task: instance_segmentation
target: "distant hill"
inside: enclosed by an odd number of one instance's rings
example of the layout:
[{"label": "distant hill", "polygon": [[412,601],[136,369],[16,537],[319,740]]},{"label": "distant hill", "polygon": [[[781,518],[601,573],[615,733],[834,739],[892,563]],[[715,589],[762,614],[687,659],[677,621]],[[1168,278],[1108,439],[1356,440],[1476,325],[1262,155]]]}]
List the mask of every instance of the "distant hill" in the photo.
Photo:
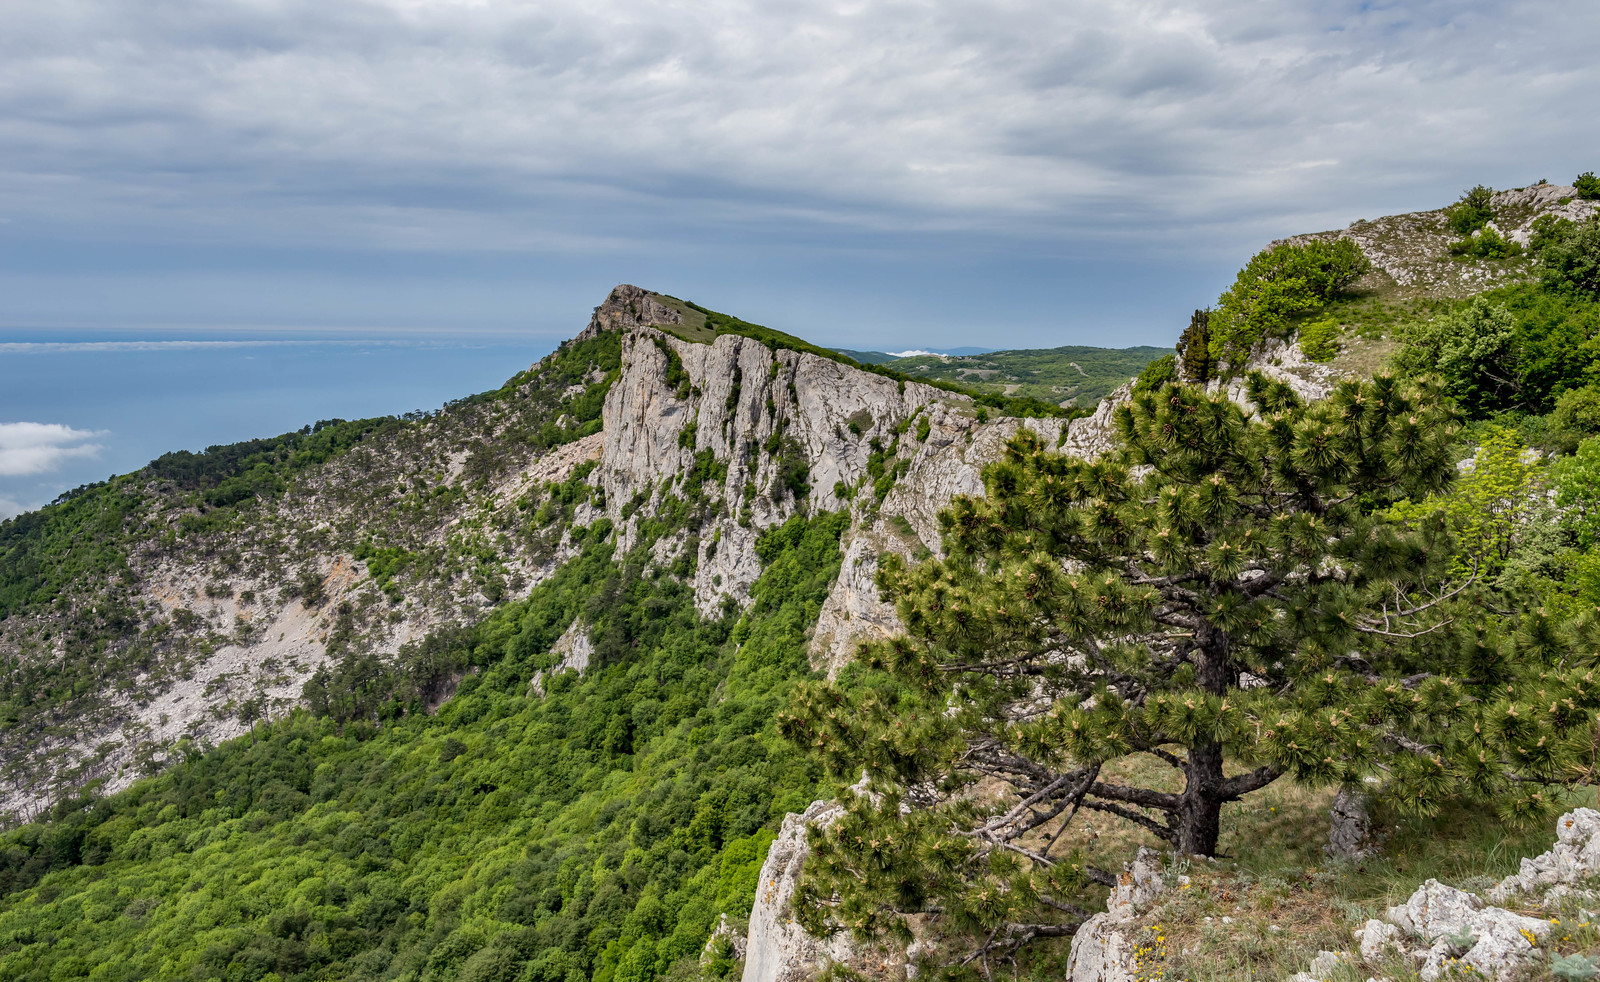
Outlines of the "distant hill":
[{"label": "distant hill", "polygon": [[[862,364],[882,364],[900,359],[905,356],[905,353],[898,354],[880,351],[861,351],[849,349],[835,348],[834,350],[849,357]],[[928,349],[930,353],[948,356],[965,356],[992,353],[995,349],[967,346],[938,350]]]},{"label": "distant hill", "polygon": [[[920,356],[874,362],[911,377],[943,380],[998,394],[1029,397],[1060,405],[1091,406],[1136,375],[1152,360],[1170,353],[1170,348],[1145,346],[1116,349],[1087,346],[1067,346],[1048,349],[1021,349],[952,357]],[[851,354],[858,361],[864,361],[858,354]]]}]

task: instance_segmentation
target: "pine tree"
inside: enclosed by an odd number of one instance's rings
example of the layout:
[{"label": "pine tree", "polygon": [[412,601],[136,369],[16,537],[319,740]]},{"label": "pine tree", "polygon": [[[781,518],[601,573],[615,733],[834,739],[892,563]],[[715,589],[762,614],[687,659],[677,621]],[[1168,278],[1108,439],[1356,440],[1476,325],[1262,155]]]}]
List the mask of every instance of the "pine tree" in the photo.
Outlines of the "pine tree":
[{"label": "pine tree", "polygon": [[1189,327],[1183,332],[1177,344],[1179,376],[1186,382],[1204,384],[1211,379],[1213,368],[1209,330],[1210,310],[1197,310],[1193,313]]},{"label": "pine tree", "polygon": [[[1455,473],[1447,447],[1456,429],[1454,412],[1426,393],[1390,379],[1344,384],[1328,399],[1307,406],[1285,386],[1252,375],[1248,389],[1259,416],[1189,386],[1138,395],[1118,413],[1122,452],[1093,463],[1051,453],[1026,429],[985,473],[986,498],[957,500],[944,516],[946,557],[913,567],[889,557],[879,576],[907,627],[901,637],[862,646],[845,683],[812,682],[779,724],[789,739],[819,755],[841,779],[869,772],[871,793],[848,799],[846,814],[830,831],[816,832],[796,910],[808,928],[908,935],[907,916],[931,913],[945,937],[969,939],[971,959],[998,957],[1037,937],[1070,935],[1087,914],[1086,887],[1113,879],[1070,851],[1070,823],[1085,810],[1136,824],[1185,854],[1216,854],[1222,806],[1286,777],[1312,786],[1355,785],[1372,776],[1397,807],[1424,814],[1462,797],[1493,803],[1507,819],[1533,819],[1552,801],[1547,785],[1575,778],[1593,751],[1600,630],[1591,619],[1569,629],[1536,612],[1518,619],[1480,614],[1481,586],[1472,573],[1452,579],[1449,524],[1438,514],[1407,524],[1379,516],[1390,502],[1445,489]],[[1125,758],[1158,760],[1173,780],[1139,783]]]}]

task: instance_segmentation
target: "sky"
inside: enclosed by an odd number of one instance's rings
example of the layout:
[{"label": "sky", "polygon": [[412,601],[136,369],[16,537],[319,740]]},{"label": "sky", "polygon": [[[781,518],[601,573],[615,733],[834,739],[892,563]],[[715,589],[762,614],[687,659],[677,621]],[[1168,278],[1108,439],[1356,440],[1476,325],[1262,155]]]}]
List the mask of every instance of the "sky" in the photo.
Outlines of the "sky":
[{"label": "sky", "polygon": [[[1471,184],[1512,187],[1600,168],[1600,128],[1594,125],[1600,4],[1562,2],[1201,0],[1182,4],[1103,0],[848,3],[598,0],[0,0],[0,515],[47,500],[49,490],[138,465],[140,453],[281,431],[335,405],[346,416],[435,406],[467,385],[488,388],[577,330],[613,284],[632,282],[843,348],[1164,344],[1270,239],[1448,203]],[[295,341],[287,348],[23,349],[3,346],[188,340]],[[233,386],[189,385],[195,374],[232,373]],[[186,401],[152,388],[160,383],[194,390]]]}]

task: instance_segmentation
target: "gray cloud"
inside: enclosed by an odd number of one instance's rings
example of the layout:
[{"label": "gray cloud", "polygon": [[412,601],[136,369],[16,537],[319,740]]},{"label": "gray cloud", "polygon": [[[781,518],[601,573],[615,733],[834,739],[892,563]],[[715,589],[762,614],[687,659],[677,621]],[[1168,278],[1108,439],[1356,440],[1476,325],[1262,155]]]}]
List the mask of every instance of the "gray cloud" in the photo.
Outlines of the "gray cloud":
[{"label": "gray cloud", "polygon": [[1551,2],[1275,3],[1241,2],[897,2],[871,3],[452,0],[29,0],[8,10],[0,63],[0,215],[22,225],[108,235],[131,229],[189,239],[604,251],[643,232],[686,227],[755,228],[782,239],[798,229],[973,232],[1012,238],[1165,240],[1202,232],[1234,242],[1430,203],[1466,184],[1565,180],[1600,156],[1600,136],[1582,121],[1599,75],[1589,46],[1600,33],[1600,7]]}]

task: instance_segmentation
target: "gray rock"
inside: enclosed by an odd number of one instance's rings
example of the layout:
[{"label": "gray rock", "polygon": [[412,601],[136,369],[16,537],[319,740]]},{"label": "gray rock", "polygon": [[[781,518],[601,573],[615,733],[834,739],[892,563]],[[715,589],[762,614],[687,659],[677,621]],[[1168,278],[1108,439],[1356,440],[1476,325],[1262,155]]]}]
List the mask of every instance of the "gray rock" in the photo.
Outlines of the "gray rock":
[{"label": "gray rock", "polygon": [[1371,820],[1367,810],[1366,796],[1360,792],[1341,787],[1329,808],[1330,826],[1330,841],[1323,849],[1330,857],[1349,860],[1365,858],[1375,853],[1379,844],[1373,833]]},{"label": "gray rock", "polygon": [[1079,929],[1073,938],[1067,971],[1068,982],[1135,982],[1139,969],[1136,953],[1138,931],[1137,918],[1138,910],[1160,895],[1164,889],[1160,854],[1142,847],[1136,857],[1119,877],[1107,905],[1107,911],[1090,917]]},{"label": "gray rock", "polygon": [[1458,949],[1457,940],[1469,936],[1474,940],[1460,960],[1486,975],[1500,979],[1541,955],[1536,943],[1551,930],[1548,922],[1495,907],[1488,907],[1479,897],[1429,879],[1415,892],[1405,905],[1390,908],[1386,916],[1393,925],[1431,945],[1420,974],[1426,980],[1437,978]]},{"label": "gray rock", "polygon": [[794,919],[791,902],[809,847],[806,840],[807,830],[814,825],[826,827],[838,821],[845,809],[833,801],[816,801],[804,813],[787,815],[762,867],[751,917],[742,982],[805,982],[823,971],[830,963],[851,961],[859,952],[844,932],[827,939],[812,938]]},{"label": "gray rock", "polygon": [[1561,815],[1556,824],[1557,841],[1550,851],[1533,858],[1522,858],[1518,872],[1506,878],[1489,891],[1490,898],[1500,903],[1518,894],[1530,894],[1542,891],[1549,895],[1555,886],[1566,886],[1600,873],[1600,813],[1586,807]]},{"label": "gray rock", "polygon": [[1402,936],[1400,929],[1394,925],[1377,919],[1369,919],[1361,930],[1354,933],[1362,961],[1371,966],[1377,966],[1387,959],[1403,952],[1400,944]]},{"label": "gray rock", "polygon": [[716,925],[703,948],[700,958],[701,965],[710,963],[716,956],[719,945],[725,940],[730,947],[732,956],[735,960],[743,959],[747,951],[747,933],[736,928],[726,913],[722,913]]}]

